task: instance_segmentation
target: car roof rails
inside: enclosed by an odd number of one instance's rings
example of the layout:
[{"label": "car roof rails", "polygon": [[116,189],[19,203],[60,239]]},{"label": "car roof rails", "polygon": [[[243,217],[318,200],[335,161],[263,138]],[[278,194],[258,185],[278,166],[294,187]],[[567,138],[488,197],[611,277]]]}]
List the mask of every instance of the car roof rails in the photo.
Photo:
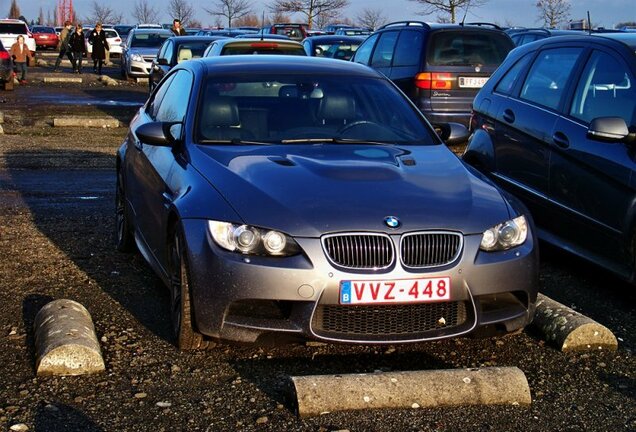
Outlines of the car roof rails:
[{"label": "car roof rails", "polygon": [[497,30],[501,30],[503,29],[499,26],[493,23],[483,22],[470,22],[466,23],[461,24],[463,25],[477,26],[484,27],[491,27]]},{"label": "car roof rails", "polygon": [[399,26],[420,26],[429,29],[431,28],[429,24],[425,22],[419,21],[397,21],[384,25],[377,29],[378,30],[384,29],[388,27]]}]

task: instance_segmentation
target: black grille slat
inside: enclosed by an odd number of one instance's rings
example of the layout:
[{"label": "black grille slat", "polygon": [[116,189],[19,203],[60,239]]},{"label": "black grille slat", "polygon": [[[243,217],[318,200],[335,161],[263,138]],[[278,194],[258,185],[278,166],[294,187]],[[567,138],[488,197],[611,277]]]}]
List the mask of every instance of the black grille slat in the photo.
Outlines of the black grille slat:
[{"label": "black grille slat", "polygon": [[355,269],[368,269],[385,268],[391,265],[394,260],[394,252],[392,240],[388,236],[369,234],[344,234],[326,237],[324,240],[324,248],[327,254],[333,263],[343,267]]},{"label": "black grille slat", "polygon": [[461,326],[466,323],[468,318],[466,302],[457,301],[455,302],[425,303],[402,305],[359,305],[355,306],[331,305],[319,305],[313,318],[312,329],[319,334],[332,337],[341,337],[347,339],[356,338],[362,340],[366,338],[382,337],[391,338],[391,337],[420,336],[424,333]]},{"label": "black grille slat", "polygon": [[424,232],[404,235],[401,244],[401,258],[404,265],[408,267],[416,268],[440,266],[448,264],[454,261],[459,255],[461,247],[461,235],[457,233],[447,233],[441,232],[429,233]]}]

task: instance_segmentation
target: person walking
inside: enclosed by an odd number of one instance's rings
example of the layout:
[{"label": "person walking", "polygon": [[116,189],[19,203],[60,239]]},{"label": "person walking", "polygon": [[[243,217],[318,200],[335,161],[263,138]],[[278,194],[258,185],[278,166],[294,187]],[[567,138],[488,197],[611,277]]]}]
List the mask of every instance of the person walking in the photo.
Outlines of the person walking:
[{"label": "person walking", "polygon": [[59,66],[65,54],[70,60],[74,70],[76,69],[75,63],[73,57],[71,50],[69,46],[69,42],[72,31],[72,23],[69,21],[65,21],[64,26],[60,33],[59,38],[57,49],[59,50],[59,54],[56,60],[55,65],[53,71],[55,72],[59,71]]},{"label": "person walking", "polygon": [[106,57],[106,52],[109,48],[105,33],[102,28],[101,23],[96,23],[95,28],[91,32],[88,39],[89,43],[92,44],[93,71],[101,76],[102,73],[102,68],[104,61]]},{"label": "person walking", "polygon": [[[20,74],[19,79],[19,84],[27,84],[26,76],[27,72],[27,65],[28,59],[33,59],[32,55],[28,47],[25,43],[24,35],[19,35],[16,41],[10,49],[10,55],[12,56],[16,73]],[[14,78],[9,78],[12,80]]]},{"label": "person walking", "polygon": [[175,19],[174,18],[173,23],[171,30],[176,36],[185,36],[186,32],[184,28],[182,26],[181,28],[181,23],[179,19]]},{"label": "person walking", "polygon": [[74,73],[82,74],[82,61],[87,52],[86,47],[86,43],[83,31],[83,28],[81,24],[77,24],[74,31],[71,36],[69,42],[69,46],[73,54],[73,57],[75,61],[74,69]]}]

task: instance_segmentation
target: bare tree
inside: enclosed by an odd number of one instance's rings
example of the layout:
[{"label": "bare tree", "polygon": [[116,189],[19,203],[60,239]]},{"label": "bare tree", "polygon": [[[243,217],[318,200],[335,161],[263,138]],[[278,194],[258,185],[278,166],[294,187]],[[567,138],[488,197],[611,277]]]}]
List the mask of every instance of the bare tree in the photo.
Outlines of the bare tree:
[{"label": "bare tree", "polygon": [[348,0],[274,0],[270,7],[272,11],[286,13],[299,13],[305,16],[307,24],[311,28],[316,18],[321,15],[326,14],[336,14],[348,5]]},{"label": "bare tree", "polygon": [[317,28],[323,28],[333,21],[337,16],[337,13],[333,12],[325,12],[316,16],[314,20],[314,23]]},{"label": "bare tree", "polygon": [[280,11],[273,11],[273,13],[269,16],[267,21],[264,25],[269,25],[277,23],[283,23],[290,22],[291,20],[290,16]]},{"label": "bare tree", "polygon": [[16,0],[12,0],[11,2],[10,9],[8,14],[8,18],[13,19],[17,19],[19,18],[21,14],[20,9],[18,5]]},{"label": "bare tree", "polygon": [[159,15],[157,9],[151,6],[148,0],[138,0],[135,4],[132,13],[132,17],[140,23],[154,23],[159,21]]},{"label": "bare tree", "polygon": [[570,10],[570,5],[569,0],[537,0],[536,6],[539,10],[539,21],[542,21],[545,27],[554,28],[560,23],[566,21],[569,16]]},{"label": "bare tree", "polygon": [[[428,15],[437,12],[450,16],[450,23],[456,23],[458,12],[465,15],[470,7],[478,7],[486,3],[489,0],[410,0],[422,5],[422,9],[419,14],[422,15]],[[438,16],[438,20],[445,20],[444,15]]]},{"label": "bare tree", "polygon": [[356,20],[359,26],[369,28],[374,30],[383,25],[387,23],[387,19],[384,15],[381,9],[372,9],[366,8],[357,16]]},{"label": "bare tree", "polygon": [[234,26],[239,27],[239,26],[260,27],[262,26],[261,19],[260,17],[253,13],[251,13],[235,20],[234,21]]},{"label": "bare tree", "polygon": [[123,15],[120,11],[119,13],[104,4],[101,3],[96,0],[93,0],[91,7],[92,9],[90,15],[85,17],[85,22],[92,24],[99,23],[118,23],[123,21]]},{"label": "bare tree", "polygon": [[245,16],[252,12],[252,5],[250,0],[215,0],[213,9],[204,8],[208,13],[214,16],[224,17],[227,18],[228,28],[232,28],[232,22]]},{"label": "bare tree", "polygon": [[40,7],[38,16],[37,23],[39,25],[44,25],[45,23],[44,12],[42,7]]},{"label": "bare tree", "polygon": [[182,22],[184,26],[188,26],[192,17],[193,19],[194,9],[187,0],[170,0],[168,4],[168,12],[170,16],[174,19],[178,19]]}]

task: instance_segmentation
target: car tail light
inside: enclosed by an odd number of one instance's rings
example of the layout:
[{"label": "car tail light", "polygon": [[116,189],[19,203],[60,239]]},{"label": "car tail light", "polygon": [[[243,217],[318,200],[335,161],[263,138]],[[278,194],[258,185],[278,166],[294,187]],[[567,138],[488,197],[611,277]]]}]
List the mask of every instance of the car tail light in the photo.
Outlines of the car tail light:
[{"label": "car tail light", "polygon": [[250,47],[255,48],[278,48],[280,44],[268,42],[256,42],[250,44]]},{"label": "car tail light", "polygon": [[10,55],[9,52],[5,51],[0,51],[0,60],[6,60],[10,59]]},{"label": "car tail light", "polygon": [[27,31],[27,36],[32,38],[33,36],[33,34],[29,31]]},{"label": "car tail light", "polygon": [[115,41],[116,42],[121,42],[121,39],[120,38],[116,38]]},{"label": "car tail light", "polygon": [[444,90],[450,90],[452,87],[452,82],[454,79],[451,73],[419,73],[415,78],[415,83],[416,87],[423,89]]}]

